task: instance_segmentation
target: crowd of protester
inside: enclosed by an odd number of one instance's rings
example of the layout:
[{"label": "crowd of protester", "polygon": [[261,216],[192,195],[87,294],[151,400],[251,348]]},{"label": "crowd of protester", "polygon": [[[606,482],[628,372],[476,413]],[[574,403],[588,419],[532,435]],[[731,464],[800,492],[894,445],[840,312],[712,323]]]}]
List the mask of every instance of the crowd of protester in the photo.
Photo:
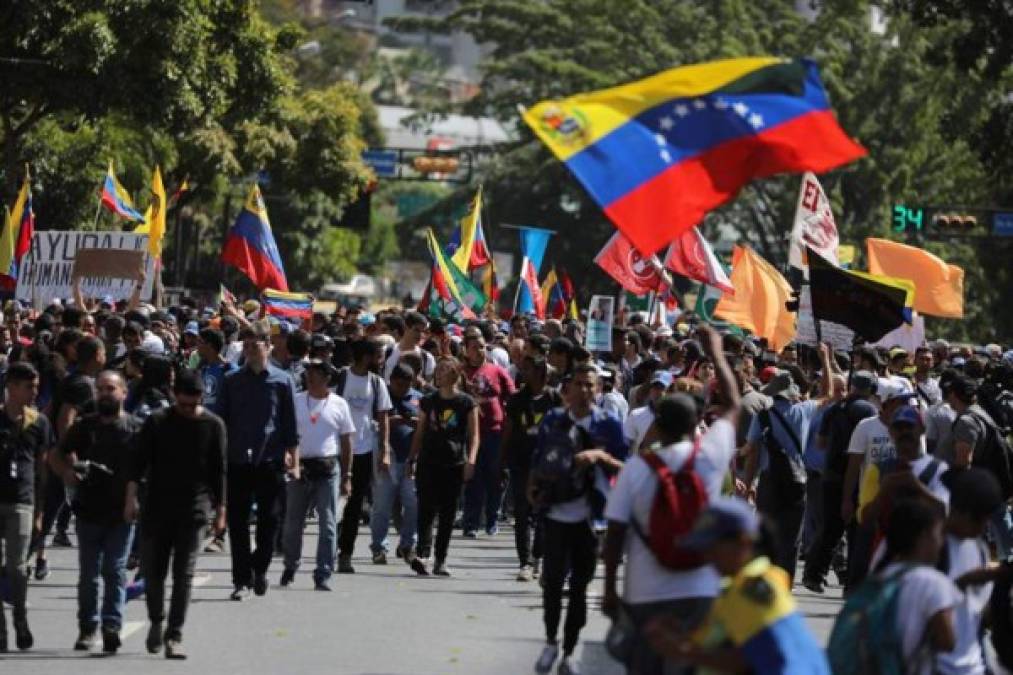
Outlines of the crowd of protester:
[{"label": "crowd of protester", "polygon": [[[129,302],[87,301],[51,305],[39,313],[8,301],[0,330],[4,407],[0,420],[0,535],[5,563],[3,585],[18,650],[33,647],[26,606],[29,577],[42,584],[49,575],[46,548],[71,545],[68,528],[73,521],[79,562],[77,650],[118,651],[126,599],[143,594],[151,624],[145,647],[170,658],[185,658],[182,635],[198,553],[229,553],[234,602],[303,582],[299,570],[308,518],[319,524],[311,578],[315,590],[330,591],[333,574],[355,574],[355,564],[403,564],[407,574],[452,577],[454,538],[498,537],[502,523],[512,521],[519,583],[540,583],[546,642],[533,667],[540,673],[578,674],[575,651],[588,615],[588,589],[603,563],[602,608],[611,621],[609,652],[637,675],[678,672],[855,673],[893,658],[917,673],[997,673],[1011,646],[981,636],[1008,634],[1010,576],[1004,562],[1013,551],[1013,474],[1008,437],[1013,418],[1013,351],[933,342],[916,350],[789,345],[775,354],[764,341],[683,318],[675,326],[651,326],[641,316],[621,314],[609,353],[585,350],[582,321],[513,316],[453,324],[406,309],[345,308],[301,322],[264,316],[256,300],[203,308],[188,300],[160,311],[133,298]],[[827,650],[810,635],[791,590],[824,594],[832,570],[847,599]],[[0,653],[9,649],[5,612],[0,611]],[[164,582],[171,569],[173,585],[167,613]],[[275,555],[280,555],[281,573],[268,578]]]}]

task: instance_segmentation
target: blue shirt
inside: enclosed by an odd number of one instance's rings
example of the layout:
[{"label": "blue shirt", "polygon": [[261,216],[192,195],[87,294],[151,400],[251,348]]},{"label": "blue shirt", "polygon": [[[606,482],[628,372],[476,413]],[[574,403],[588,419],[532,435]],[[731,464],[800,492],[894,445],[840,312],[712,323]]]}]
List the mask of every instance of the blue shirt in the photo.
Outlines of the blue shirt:
[{"label": "blue shirt", "polygon": [[[818,402],[814,400],[800,402],[795,404],[781,397],[774,397],[773,409],[777,410],[785,419],[791,427],[798,441],[804,444],[809,435],[809,429],[813,418],[819,406]],[[771,412],[770,417],[772,433],[780,445],[787,451],[804,456],[804,446],[800,447],[784,427],[776,415]],[[769,461],[766,448],[762,440],[762,432],[761,415],[758,414],[752,421],[746,439],[755,446],[760,453],[759,471],[763,471],[767,468]]]},{"label": "blue shirt", "polygon": [[[623,434],[622,424],[616,416],[596,406],[592,406],[591,413],[591,420],[586,430],[592,439],[592,448],[602,448],[614,457],[621,460],[626,458],[629,446]],[[559,418],[570,414],[566,407],[560,407],[548,412],[543,419],[539,429],[538,445],[542,445],[546,431],[551,424],[558,423]]]},{"label": "blue shirt", "polygon": [[212,364],[201,364],[199,370],[204,386],[203,405],[210,410],[215,410],[219,391],[221,390],[223,379],[229,374],[238,369],[235,365],[227,361],[224,361]]},{"label": "blue shirt", "polygon": [[283,466],[285,449],[298,446],[298,436],[295,418],[294,385],[290,374],[269,365],[259,375],[247,366],[224,377],[214,410],[225,422],[228,436],[228,461],[234,464],[249,465],[273,464],[279,469]]},{"label": "blue shirt", "polygon": [[823,472],[826,461],[826,451],[822,448],[818,447],[818,434],[825,412],[832,406],[828,405],[817,409],[810,422],[807,436],[804,440],[805,444],[805,463],[807,469],[814,471]]}]

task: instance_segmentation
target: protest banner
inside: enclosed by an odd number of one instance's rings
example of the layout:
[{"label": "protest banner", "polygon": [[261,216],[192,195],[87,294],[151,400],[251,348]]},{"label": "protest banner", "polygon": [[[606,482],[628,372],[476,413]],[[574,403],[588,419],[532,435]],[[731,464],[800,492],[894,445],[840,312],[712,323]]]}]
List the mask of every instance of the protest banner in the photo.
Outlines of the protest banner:
[{"label": "protest banner", "polygon": [[[16,297],[30,302],[37,307],[44,306],[56,298],[66,299],[71,297],[74,265],[78,250],[89,249],[141,251],[145,261],[146,274],[141,296],[143,300],[151,299],[155,275],[155,259],[147,253],[148,239],[147,235],[119,232],[98,232],[46,230],[34,232],[29,252],[24,259],[19,273]],[[128,278],[85,277],[82,282],[82,292],[85,297],[110,297],[115,300],[126,299],[132,296],[135,280]]]},{"label": "protest banner", "polygon": [[130,279],[138,282],[143,279],[145,262],[143,251],[116,249],[102,249],[82,248],[77,251],[72,269],[72,280],[79,277],[88,278]]},{"label": "protest banner", "polygon": [[798,200],[793,228],[790,239],[789,258],[790,267],[806,270],[805,247],[811,248],[825,259],[836,265],[838,264],[837,252],[839,241],[838,233],[830,203],[814,173],[807,172],[803,177]]},{"label": "protest banner", "polygon": [[588,312],[587,333],[585,344],[586,350],[593,352],[608,352],[612,350],[612,331],[614,320],[614,298],[610,296],[594,295],[591,299]]}]

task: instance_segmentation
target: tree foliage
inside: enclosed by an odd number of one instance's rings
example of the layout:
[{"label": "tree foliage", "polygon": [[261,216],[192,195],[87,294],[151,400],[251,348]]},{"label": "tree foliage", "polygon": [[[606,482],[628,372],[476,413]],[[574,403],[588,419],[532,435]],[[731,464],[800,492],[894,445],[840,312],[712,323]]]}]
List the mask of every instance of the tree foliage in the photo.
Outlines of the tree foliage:
[{"label": "tree foliage", "polygon": [[[844,242],[860,243],[865,236],[887,236],[891,204],[904,200],[914,203],[983,203],[990,199],[989,176],[974,143],[975,134],[987,121],[987,103],[993,94],[976,73],[960,69],[942,55],[964,27],[960,20],[943,18],[931,26],[919,25],[902,12],[891,16],[883,33],[870,29],[871,3],[860,0],[822,4],[814,21],[800,16],[791,0],[628,0],[620,4],[603,0],[462,0],[457,11],[443,20],[396,21],[394,27],[406,30],[465,31],[490,48],[482,66],[482,93],[466,105],[466,112],[492,115],[520,127],[521,141],[498,152],[484,168],[491,222],[538,224],[561,232],[550,244],[549,260],[565,261],[586,281],[587,290],[615,288],[593,268],[592,258],[613,228],[568,171],[547,152],[519,122],[515,106],[622,83],[679,65],[726,57],[766,54],[815,58],[843,128],[868,148],[870,156],[822,177],[833,202]],[[777,264],[784,265],[799,179],[788,176],[754,182],[729,204],[709,215],[703,226],[710,236],[730,228]],[[973,246],[933,245],[933,249],[967,270],[967,320],[936,323],[933,328],[952,337],[987,337],[996,310],[1013,298],[1013,289],[997,287],[978,263]],[[497,246],[497,233],[487,230]]]}]

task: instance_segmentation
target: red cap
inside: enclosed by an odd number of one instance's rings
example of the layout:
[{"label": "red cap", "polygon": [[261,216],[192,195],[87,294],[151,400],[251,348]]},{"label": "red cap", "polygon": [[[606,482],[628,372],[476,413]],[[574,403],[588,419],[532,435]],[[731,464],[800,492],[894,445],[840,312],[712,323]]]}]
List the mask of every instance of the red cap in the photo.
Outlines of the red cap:
[{"label": "red cap", "polygon": [[761,383],[766,384],[777,374],[778,370],[775,366],[767,366],[760,371],[759,378]]}]

